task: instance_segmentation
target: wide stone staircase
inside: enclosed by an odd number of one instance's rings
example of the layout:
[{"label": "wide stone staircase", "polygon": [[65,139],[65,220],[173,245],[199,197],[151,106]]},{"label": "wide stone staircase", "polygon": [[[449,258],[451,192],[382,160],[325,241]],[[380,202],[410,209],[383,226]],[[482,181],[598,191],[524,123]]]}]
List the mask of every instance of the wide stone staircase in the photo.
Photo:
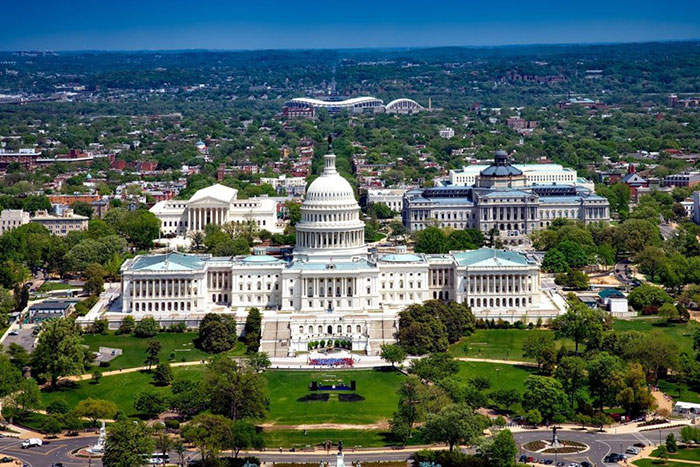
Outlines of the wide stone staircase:
[{"label": "wide stone staircase", "polygon": [[276,320],[263,320],[262,326],[261,351],[266,353],[271,357],[286,357],[288,353],[288,348],[291,337],[291,331],[289,327],[289,321],[280,321]]}]

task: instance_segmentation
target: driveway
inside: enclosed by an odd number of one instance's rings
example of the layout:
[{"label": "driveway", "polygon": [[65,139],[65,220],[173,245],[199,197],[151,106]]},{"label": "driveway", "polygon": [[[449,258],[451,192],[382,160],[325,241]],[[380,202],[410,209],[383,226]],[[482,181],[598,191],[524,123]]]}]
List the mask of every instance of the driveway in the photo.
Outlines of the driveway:
[{"label": "driveway", "polygon": [[33,348],[35,337],[32,333],[34,329],[34,325],[23,325],[21,329],[16,329],[17,335],[12,335],[8,334],[4,341],[1,343],[8,347],[12,343],[18,344],[24,348],[29,352],[31,352]]}]

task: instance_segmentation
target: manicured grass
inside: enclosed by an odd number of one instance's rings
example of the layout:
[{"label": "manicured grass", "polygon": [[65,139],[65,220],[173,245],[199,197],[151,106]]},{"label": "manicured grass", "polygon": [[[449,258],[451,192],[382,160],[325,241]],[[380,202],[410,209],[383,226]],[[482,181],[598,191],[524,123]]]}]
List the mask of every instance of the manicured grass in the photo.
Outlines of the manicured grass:
[{"label": "manicured grass", "polygon": [[485,376],[490,380],[491,386],[486,392],[502,389],[514,389],[522,393],[524,390],[524,382],[527,377],[537,372],[535,368],[504,364],[496,364],[481,362],[460,362],[460,370],[458,375],[465,379],[469,379],[479,376]]},{"label": "manicured grass", "polygon": [[659,330],[672,337],[679,347],[680,352],[686,352],[693,355],[692,343],[692,337],[695,331],[700,329],[700,323],[693,321],[681,324],[668,324],[662,319],[634,319],[630,320],[615,320],[613,324],[613,329],[617,331],[622,331],[633,330],[647,333],[655,330]]},{"label": "manicured grass", "polygon": [[667,394],[676,400],[695,403],[700,403],[700,395],[695,390],[690,388],[687,384],[668,381],[666,380],[660,380],[658,384],[661,391]]},{"label": "manicured grass", "polygon": [[[399,386],[405,377],[400,372],[385,370],[329,371],[269,371],[265,373],[268,380],[270,406],[267,421],[279,425],[318,424],[325,423],[348,424],[372,424],[390,419],[397,406]],[[127,415],[137,415],[132,405],[139,393],[147,389],[167,394],[170,388],[154,386],[152,374],[144,371],[105,376],[95,385],[89,379],[61,387],[55,391],[44,391],[42,400],[45,406],[57,398],[62,398],[72,407],[82,400],[89,397],[114,401]],[[478,362],[460,362],[459,377],[466,379],[485,375],[492,381],[490,390],[503,389],[515,389],[523,393],[523,382],[535,369],[503,364],[494,364]],[[348,383],[355,379],[357,386],[356,393],[366,399],[358,402],[340,402],[337,394],[350,391],[326,391],[330,396],[327,402],[301,402],[297,400],[309,394],[308,386],[314,378],[341,379]],[[175,377],[196,380],[202,377],[203,366],[173,367]],[[303,443],[303,439],[299,442],[298,433],[276,435],[280,441],[286,436],[288,444]],[[356,444],[378,445],[380,437],[378,432],[367,436],[366,440]]]},{"label": "manicured grass", "polygon": [[[63,399],[72,407],[82,400],[89,397],[113,401],[119,409],[124,411],[129,416],[137,415],[133,403],[139,393],[147,389],[166,394],[170,393],[168,387],[158,387],[153,384],[153,374],[144,371],[104,376],[97,384],[93,384],[91,380],[86,380],[71,384],[61,386],[55,391],[42,391],[42,399],[44,406],[59,398]],[[176,378],[201,378],[203,367],[199,366],[173,367],[173,372]]]},{"label": "manicured grass", "polygon": [[[109,367],[104,371],[143,366],[146,356],[146,348],[150,340],[158,340],[162,347],[160,354],[161,359],[173,362],[202,360],[208,358],[209,354],[195,347],[194,340],[197,336],[195,332],[175,333],[159,333],[153,338],[138,338],[131,335],[117,335],[111,332],[105,335],[84,334],[83,339],[84,343],[89,346],[91,350],[97,352],[100,346],[122,349],[122,355],[112,360]],[[242,355],[245,351],[244,345],[240,341],[230,353],[234,355]]]},{"label": "manicured grass", "polygon": [[533,333],[548,333],[553,334],[553,331],[545,330],[494,329],[480,329],[475,331],[472,335],[465,337],[461,341],[450,346],[449,353],[455,357],[466,357],[496,359],[504,360],[533,361],[532,358],[524,357],[522,351],[523,344],[526,338]]},{"label": "manicured grass", "polygon": [[657,467],[660,465],[665,465],[671,467],[697,467],[698,464],[693,464],[681,462],[675,462],[669,461],[664,464],[657,463],[660,462],[652,459],[644,458],[645,459],[640,459],[632,462],[632,464],[641,467]]},{"label": "manicured grass", "polygon": [[[686,449],[682,448],[679,448],[678,452],[673,453],[669,453],[669,459],[675,459],[691,461],[700,461],[700,448],[690,448]],[[652,452],[651,457],[658,457],[658,449]]]},{"label": "manicured grass", "polygon": [[82,287],[78,285],[73,285],[65,283],[57,282],[45,282],[39,287],[38,292],[46,292],[58,290],[81,289]]},{"label": "manicured grass", "polygon": [[[268,420],[277,424],[336,423],[363,424],[373,423],[390,418],[397,406],[398,400],[397,390],[404,377],[400,372],[375,370],[361,371],[328,371],[307,372],[271,371],[266,373],[269,382],[270,400],[270,408]],[[330,398],[324,402],[299,402],[298,399],[311,393],[308,388],[313,376],[324,377],[322,376],[341,378],[347,382],[354,379],[357,384],[356,394],[364,397],[365,401],[353,402],[339,402],[337,395],[342,391],[328,391]]]}]

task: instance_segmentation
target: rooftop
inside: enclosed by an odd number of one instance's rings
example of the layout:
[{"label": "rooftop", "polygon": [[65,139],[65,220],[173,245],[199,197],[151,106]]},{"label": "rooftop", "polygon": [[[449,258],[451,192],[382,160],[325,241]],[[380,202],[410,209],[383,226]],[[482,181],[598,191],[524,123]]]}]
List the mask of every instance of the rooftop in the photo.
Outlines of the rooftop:
[{"label": "rooftop", "polygon": [[140,256],[135,258],[132,267],[133,270],[165,271],[177,271],[200,270],[204,268],[204,263],[209,258],[206,256],[177,253]]}]

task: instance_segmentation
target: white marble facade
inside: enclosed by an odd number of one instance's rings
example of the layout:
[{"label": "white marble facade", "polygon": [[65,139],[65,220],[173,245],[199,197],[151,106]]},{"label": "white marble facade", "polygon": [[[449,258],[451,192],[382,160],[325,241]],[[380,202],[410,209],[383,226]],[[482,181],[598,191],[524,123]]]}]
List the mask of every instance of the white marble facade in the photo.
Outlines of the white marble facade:
[{"label": "white marble facade", "polygon": [[335,156],[327,154],[324,174],[312,183],[302,206],[301,221],[297,223],[297,244],[291,262],[257,252],[247,257],[219,257],[177,253],[138,256],[125,262],[122,268],[122,311],[137,317],[154,316],[164,320],[210,312],[222,312],[244,316],[253,306],[263,311],[263,349],[279,356],[305,350],[309,341],[332,338],[352,341],[353,350],[377,353],[381,344],[393,341],[397,323],[397,313],[408,305],[434,299],[469,303],[477,317],[510,320],[524,319],[534,321],[541,317],[546,320],[561,312],[541,291],[539,266],[533,260],[519,253],[485,248],[442,255],[410,254],[401,246],[392,254],[369,254],[364,239],[364,224],[351,185],[335,170]]}]

